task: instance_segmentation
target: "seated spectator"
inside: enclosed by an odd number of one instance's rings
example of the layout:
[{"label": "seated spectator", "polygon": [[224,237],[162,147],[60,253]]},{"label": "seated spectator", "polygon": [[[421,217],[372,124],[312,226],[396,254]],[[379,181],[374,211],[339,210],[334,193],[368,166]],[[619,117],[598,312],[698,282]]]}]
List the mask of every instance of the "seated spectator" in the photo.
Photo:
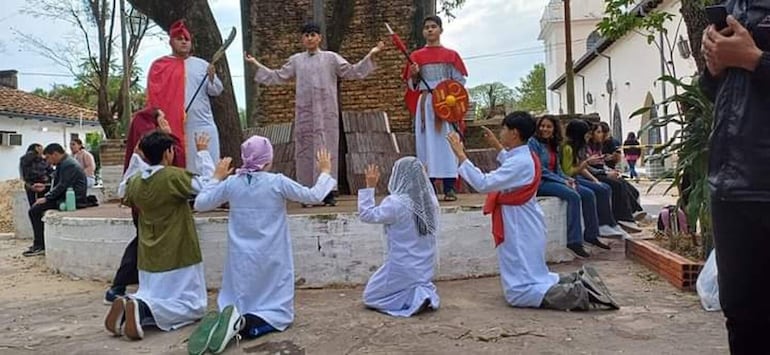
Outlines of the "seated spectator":
[{"label": "seated spectator", "polygon": [[83,169],[85,173],[87,181],[87,187],[90,188],[95,185],[95,172],[96,168],[95,161],[93,155],[84,148],[83,143],[79,138],[73,138],[70,143],[70,148],[72,152],[72,156],[78,163]]},{"label": "seated spectator", "polygon": [[36,200],[47,192],[50,188],[51,175],[53,171],[51,167],[46,161],[43,155],[43,146],[37,143],[33,143],[28,148],[26,152],[20,159],[20,173],[26,192],[30,207],[33,205]]}]

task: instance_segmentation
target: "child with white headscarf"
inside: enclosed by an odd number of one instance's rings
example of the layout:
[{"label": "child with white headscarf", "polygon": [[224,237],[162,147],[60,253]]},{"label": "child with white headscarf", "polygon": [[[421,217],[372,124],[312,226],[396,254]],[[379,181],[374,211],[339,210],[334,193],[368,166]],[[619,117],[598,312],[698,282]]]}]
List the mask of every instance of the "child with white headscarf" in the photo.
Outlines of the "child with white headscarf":
[{"label": "child with white headscarf", "polygon": [[188,347],[191,353],[200,353],[208,347],[214,353],[222,352],[231,338],[237,333],[249,340],[273,331],[284,331],[294,320],[294,273],[293,256],[287,218],[286,200],[309,204],[321,202],[337,184],[330,174],[331,168],[330,154],[325,150],[318,151],[317,158],[320,174],[314,187],[307,188],[281,174],[271,173],[270,168],[273,157],[273,149],[269,139],[259,136],[252,136],[241,145],[241,153],[243,164],[233,176],[228,176],[232,169],[225,164],[220,164],[215,172],[211,183],[202,190],[195,200],[195,209],[201,211],[214,209],[225,203],[229,203],[228,245],[224,268],[222,285],[218,297],[219,315],[204,318],[201,324],[191,336]]},{"label": "child with white headscarf", "polygon": [[385,262],[369,280],[363,293],[364,302],[366,306],[390,315],[400,317],[408,317],[427,309],[439,309],[439,298],[436,288],[432,281],[434,273],[434,260],[437,254],[438,201],[422,163],[416,157],[405,157],[396,161],[391,173],[388,188],[390,195],[383,200],[379,206],[375,206],[375,188],[380,176],[378,167],[371,165],[366,169],[366,188],[358,191],[358,209],[361,221],[368,223],[383,224],[387,238],[387,254]]}]

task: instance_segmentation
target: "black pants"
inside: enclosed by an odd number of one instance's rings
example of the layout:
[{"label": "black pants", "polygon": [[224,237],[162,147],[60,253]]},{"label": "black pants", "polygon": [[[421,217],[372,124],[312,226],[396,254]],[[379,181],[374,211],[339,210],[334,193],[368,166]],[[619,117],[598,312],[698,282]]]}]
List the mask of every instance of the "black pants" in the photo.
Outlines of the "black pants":
[{"label": "black pants", "polygon": [[630,193],[626,187],[624,181],[618,179],[614,179],[607,176],[597,176],[598,180],[610,186],[612,193],[612,209],[614,217],[618,221],[634,221],[633,216]]},{"label": "black pants", "polygon": [[37,205],[30,207],[28,214],[33,230],[34,238],[33,247],[38,248],[45,248],[44,235],[44,224],[42,219],[46,211],[59,208],[59,202],[55,201],[47,201],[46,203]]},{"label": "black pants", "polygon": [[713,200],[712,205],[712,216],[717,262],[720,301],[726,320],[730,350],[732,354],[753,354],[762,353],[767,347],[767,333],[770,328],[770,303],[767,298],[770,287],[767,277],[770,267],[770,220],[767,216],[767,212],[770,208],[770,202],[729,202]]},{"label": "black pants", "polygon": [[457,180],[456,178],[440,178],[442,179],[434,178],[430,178],[431,183],[434,185],[436,180],[441,180],[442,182],[442,188],[443,192],[445,195],[449,193],[454,192],[454,188]]},{"label": "black pants", "polygon": [[115,275],[113,283],[113,287],[123,287],[134,284],[138,284],[138,268],[137,264],[138,260],[138,213],[132,210],[132,218],[136,231],[136,235],[127,246],[122,257],[120,266]]}]

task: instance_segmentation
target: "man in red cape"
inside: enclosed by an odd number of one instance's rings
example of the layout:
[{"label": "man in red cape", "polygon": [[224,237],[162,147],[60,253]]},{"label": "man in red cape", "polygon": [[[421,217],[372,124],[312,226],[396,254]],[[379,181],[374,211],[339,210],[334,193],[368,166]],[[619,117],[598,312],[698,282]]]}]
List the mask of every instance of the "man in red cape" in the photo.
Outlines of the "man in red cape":
[{"label": "man in red cape", "polygon": [[410,57],[413,63],[405,68],[403,78],[407,81],[408,87],[406,98],[406,103],[415,120],[416,155],[426,167],[431,181],[442,179],[444,201],[453,201],[457,199],[454,188],[457,180],[457,162],[446,139],[447,135],[454,130],[450,123],[439,119],[434,114],[430,89],[434,88],[444,80],[453,80],[465,84],[465,78],[468,74],[464,64],[458,53],[441,45],[440,36],[443,31],[441,19],[437,16],[429,16],[423,22],[423,35],[427,42],[426,46],[413,52]]},{"label": "man in red cape", "polygon": [[[191,35],[182,19],[171,25],[169,32],[172,54],[159,58],[152,63],[148,74],[147,95],[147,107],[157,107],[164,112],[172,132],[182,142],[183,152],[180,157],[182,166],[194,173],[199,173],[195,166],[195,134],[206,133],[210,138],[209,150],[215,164],[220,159],[218,131],[213,118],[209,97],[220,95],[224,87],[216,75],[215,67],[202,59],[191,55],[192,46]],[[205,78],[206,83],[195,96],[198,87]]]}]

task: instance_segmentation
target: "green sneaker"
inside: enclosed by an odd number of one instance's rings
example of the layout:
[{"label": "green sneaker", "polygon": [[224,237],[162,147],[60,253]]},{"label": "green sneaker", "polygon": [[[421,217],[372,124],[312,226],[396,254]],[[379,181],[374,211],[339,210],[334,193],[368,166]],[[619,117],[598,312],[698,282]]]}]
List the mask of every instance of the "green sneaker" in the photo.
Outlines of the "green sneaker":
[{"label": "green sneaker", "polygon": [[242,329],[245,324],[244,320],[234,305],[227,305],[222,311],[219,316],[216,328],[209,342],[208,348],[212,353],[217,354],[223,352],[232,338],[238,335],[238,332]]},{"label": "green sneaker", "polygon": [[188,340],[188,353],[191,355],[202,355],[208,348],[210,341],[218,323],[219,315],[217,312],[213,311],[207,314],[201,321],[197,328],[193,331]]}]

